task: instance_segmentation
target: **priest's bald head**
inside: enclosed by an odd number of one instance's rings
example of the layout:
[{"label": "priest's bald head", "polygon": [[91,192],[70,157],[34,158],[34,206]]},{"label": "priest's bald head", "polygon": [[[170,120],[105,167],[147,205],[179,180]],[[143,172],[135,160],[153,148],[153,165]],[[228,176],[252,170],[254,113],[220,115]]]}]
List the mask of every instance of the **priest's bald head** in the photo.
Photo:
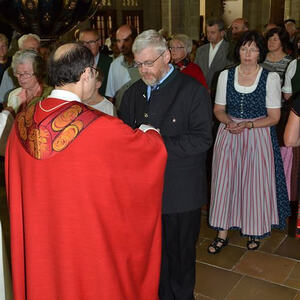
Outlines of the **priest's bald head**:
[{"label": "priest's bald head", "polygon": [[49,84],[55,86],[55,88],[60,89],[68,90],[78,95],[82,100],[90,97],[94,91],[96,82],[95,77],[95,70],[93,66],[94,62],[94,57],[90,50],[82,45],[77,43],[68,43],[60,46],[51,54],[49,61],[48,70]]}]

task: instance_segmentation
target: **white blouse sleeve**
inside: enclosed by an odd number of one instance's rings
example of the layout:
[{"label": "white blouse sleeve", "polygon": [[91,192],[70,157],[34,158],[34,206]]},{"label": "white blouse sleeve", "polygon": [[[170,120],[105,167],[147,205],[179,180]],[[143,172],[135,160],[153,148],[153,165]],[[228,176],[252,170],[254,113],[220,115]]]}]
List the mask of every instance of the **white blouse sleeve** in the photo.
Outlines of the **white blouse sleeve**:
[{"label": "white blouse sleeve", "polygon": [[1,140],[2,133],[6,125],[7,120],[10,114],[10,112],[6,110],[3,110],[0,114],[0,138]]},{"label": "white blouse sleeve", "polygon": [[280,76],[275,72],[270,72],[268,75],[267,79],[266,88],[266,107],[269,108],[280,108],[281,106],[281,87]]},{"label": "white blouse sleeve", "polygon": [[287,68],[286,72],[285,73],[285,79],[284,86],[282,88],[282,92],[285,93],[292,93],[292,87],[291,80],[295,74],[296,73],[297,63],[297,59],[296,59],[292,61],[291,61]]},{"label": "white blouse sleeve", "polygon": [[226,94],[227,86],[228,70],[225,70],[221,72],[218,79],[217,88],[215,99],[215,104],[224,105],[226,105]]}]

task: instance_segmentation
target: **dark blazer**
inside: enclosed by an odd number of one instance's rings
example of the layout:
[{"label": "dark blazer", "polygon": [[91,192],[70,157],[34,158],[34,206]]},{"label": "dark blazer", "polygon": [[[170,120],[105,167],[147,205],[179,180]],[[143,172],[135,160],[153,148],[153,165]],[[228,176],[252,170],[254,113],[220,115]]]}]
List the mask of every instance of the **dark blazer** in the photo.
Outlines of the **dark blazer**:
[{"label": "dark blazer", "polygon": [[103,73],[104,77],[101,87],[99,89],[99,93],[104,96],[105,96],[107,81],[110,65],[113,59],[107,55],[100,53],[99,54],[99,58],[97,66],[101,71]]},{"label": "dark blazer", "polygon": [[194,210],[200,208],[206,201],[207,188],[206,175],[206,153],[212,143],[212,115],[211,102],[207,90],[197,81],[191,77],[174,70],[164,82],[160,85],[158,89],[152,92],[148,102],[146,98],[147,92],[147,86],[141,79],[133,84],[125,93],[122,100],[120,116],[123,121],[133,128],[137,128],[142,124],[150,124],[156,128],[159,128],[167,149],[168,154],[168,158],[165,175],[165,180],[163,200],[163,213],[177,213]]},{"label": "dark blazer", "polygon": [[198,48],[196,54],[195,60],[194,62],[199,65],[203,72],[206,79],[207,84],[210,89],[213,79],[215,73],[222,70],[226,67],[232,64],[227,58],[228,54],[228,50],[229,44],[227,41],[223,40],[209,68],[209,57],[210,43],[204,45]]}]

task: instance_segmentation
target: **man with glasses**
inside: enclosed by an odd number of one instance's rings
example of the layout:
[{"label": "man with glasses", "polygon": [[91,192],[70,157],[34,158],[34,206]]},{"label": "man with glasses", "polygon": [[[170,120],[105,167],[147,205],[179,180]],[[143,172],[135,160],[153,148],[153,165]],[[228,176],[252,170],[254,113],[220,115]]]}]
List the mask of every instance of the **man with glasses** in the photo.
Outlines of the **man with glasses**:
[{"label": "man with glasses", "polygon": [[121,103],[122,98],[125,91],[136,81],[140,78],[139,73],[137,69],[134,65],[134,59],[132,51],[132,45],[137,34],[136,30],[133,26],[125,24],[121,26],[116,33],[116,42],[121,54],[113,61],[110,67],[106,91],[106,95],[110,98],[111,101],[115,103],[118,112],[119,111]]},{"label": "man with glasses", "polygon": [[112,58],[105,54],[101,53],[100,49],[101,45],[100,39],[98,34],[95,30],[91,29],[88,29],[80,31],[79,36],[79,42],[80,42],[85,46],[90,49],[94,57],[95,63],[95,67],[96,67],[101,70],[102,73],[104,77],[101,87],[99,89],[99,93],[103,96],[105,96],[107,81],[110,65],[112,61]]},{"label": "man with glasses", "polygon": [[[48,72],[49,82],[55,88],[48,97],[18,114],[8,142],[6,154],[6,179],[10,218],[11,235],[13,292],[15,299],[72,300],[134,300],[157,299],[158,281],[160,269],[161,207],[161,200],[163,189],[163,178],[167,155],[164,144],[157,130],[144,124],[140,129],[133,130],[121,121],[89,107],[81,102],[90,98],[96,87],[96,71],[93,66],[95,58],[88,49],[79,43],[69,43],[59,47],[50,56]],[[149,156],[152,161],[146,161]]]},{"label": "man with glasses", "polygon": [[[206,153],[212,143],[212,114],[211,103],[208,92],[198,81],[178,71],[170,64],[170,54],[165,39],[154,30],[148,30],[140,34],[136,39],[133,45],[135,64],[139,70],[142,79],[132,85],[125,93],[122,101],[120,116],[122,120],[133,128],[137,128],[140,124],[147,123],[159,129],[164,141],[168,154],[168,158],[164,182],[164,192],[162,202],[162,261],[159,294],[159,300],[166,300],[172,299],[189,300],[194,299],[193,293],[195,281],[195,247],[200,228],[201,207],[206,201]],[[151,163],[152,157],[148,156],[147,161]]]}]

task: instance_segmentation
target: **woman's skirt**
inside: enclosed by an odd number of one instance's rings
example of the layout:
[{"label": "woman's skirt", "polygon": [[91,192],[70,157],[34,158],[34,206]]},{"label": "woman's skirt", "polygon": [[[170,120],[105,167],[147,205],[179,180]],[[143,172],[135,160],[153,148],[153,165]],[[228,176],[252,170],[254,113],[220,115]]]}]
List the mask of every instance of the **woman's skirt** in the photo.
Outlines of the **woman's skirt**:
[{"label": "woman's skirt", "polygon": [[224,124],[220,124],[215,142],[212,167],[212,174],[210,216],[209,221],[211,226],[220,230],[227,230],[231,228],[239,228],[242,234],[261,237],[269,233],[273,225],[280,225],[276,191],[275,161],[270,127],[264,128],[244,129],[242,133],[238,134],[232,134],[226,129]]}]

